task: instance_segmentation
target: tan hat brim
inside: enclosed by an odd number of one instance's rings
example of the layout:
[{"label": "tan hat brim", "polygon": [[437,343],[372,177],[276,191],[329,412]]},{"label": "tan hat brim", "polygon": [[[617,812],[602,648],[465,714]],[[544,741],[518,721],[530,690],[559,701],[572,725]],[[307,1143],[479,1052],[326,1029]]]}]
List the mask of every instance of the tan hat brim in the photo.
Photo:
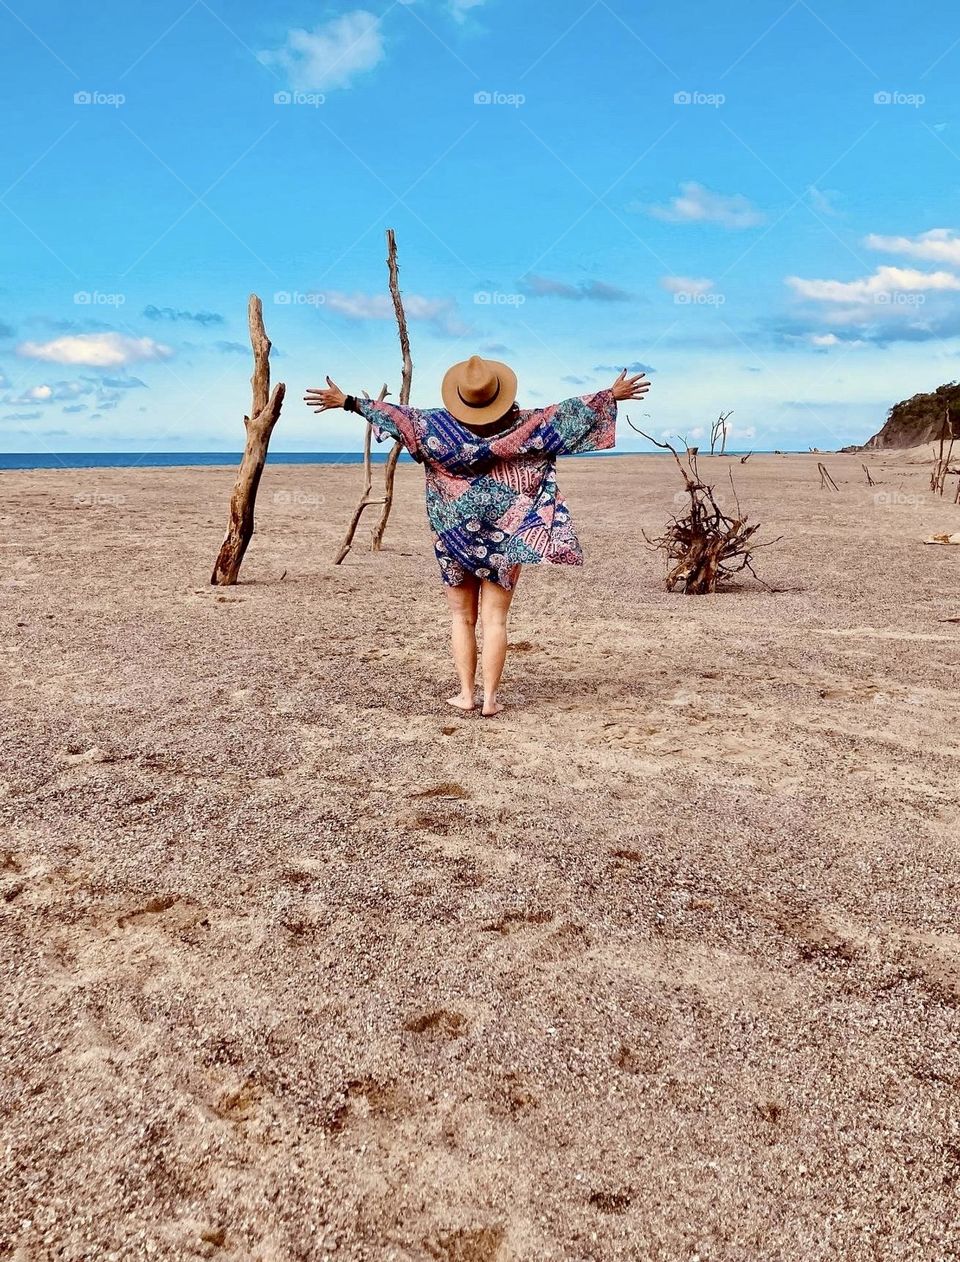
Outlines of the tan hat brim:
[{"label": "tan hat brim", "polygon": [[452,366],[445,375],[441,387],[442,400],[447,411],[466,425],[482,425],[497,420],[506,414],[516,401],[517,391],[517,376],[509,366],[499,361],[485,360],[495,371],[500,383],[499,393],[491,402],[481,407],[474,407],[464,402],[459,393],[459,386],[468,361],[462,361]]}]

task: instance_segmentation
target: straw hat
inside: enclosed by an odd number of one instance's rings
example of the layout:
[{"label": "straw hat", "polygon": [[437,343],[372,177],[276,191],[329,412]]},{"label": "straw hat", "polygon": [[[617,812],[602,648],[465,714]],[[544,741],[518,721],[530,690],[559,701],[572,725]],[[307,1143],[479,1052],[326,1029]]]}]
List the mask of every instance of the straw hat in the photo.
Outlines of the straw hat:
[{"label": "straw hat", "polygon": [[505,415],[515,402],[517,393],[517,378],[515,372],[507,365],[499,361],[485,360],[478,356],[454,364],[445,375],[441,389],[444,406],[454,417],[468,425],[482,425],[498,419]]}]

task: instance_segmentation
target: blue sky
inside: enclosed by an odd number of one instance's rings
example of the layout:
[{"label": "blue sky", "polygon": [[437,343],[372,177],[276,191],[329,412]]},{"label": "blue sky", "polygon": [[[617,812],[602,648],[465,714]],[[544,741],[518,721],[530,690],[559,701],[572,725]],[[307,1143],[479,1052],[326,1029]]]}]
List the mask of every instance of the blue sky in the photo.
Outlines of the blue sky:
[{"label": "blue sky", "polygon": [[630,415],[653,433],[699,437],[719,410],[731,410],[735,447],[831,447],[869,437],[894,401],[954,378],[960,331],[960,10],[943,0],[910,10],[892,0],[734,0],[720,7],[687,0],[647,7],[621,0],[423,0],[328,3],[183,0],[142,5],[11,0],[0,5],[4,110],[0,204],[0,448],[9,451],[239,449],[249,397],[246,296],[259,292],[288,400],[273,441],[278,450],[354,450],[361,444],[355,420],[339,412],[316,417],[299,399],[328,372],[347,390],[399,388],[399,357],[386,288],[384,228],[396,228],[413,344],[415,403],[436,405],[444,367],[476,351],[509,360],[520,376],[521,403],[534,405],[608,385],[619,366],[649,365],[654,390]]}]

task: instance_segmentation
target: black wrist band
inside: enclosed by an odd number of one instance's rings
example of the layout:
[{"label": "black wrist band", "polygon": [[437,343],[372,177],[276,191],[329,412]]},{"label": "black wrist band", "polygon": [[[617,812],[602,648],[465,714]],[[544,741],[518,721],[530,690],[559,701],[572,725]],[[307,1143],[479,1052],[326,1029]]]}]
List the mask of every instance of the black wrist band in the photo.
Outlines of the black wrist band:
[{"label": "black wrist band", "polygon": [[345,399],[343,406],[344,410],[355,412],[359,412],[359,409],[356,398],[348,395]]}]

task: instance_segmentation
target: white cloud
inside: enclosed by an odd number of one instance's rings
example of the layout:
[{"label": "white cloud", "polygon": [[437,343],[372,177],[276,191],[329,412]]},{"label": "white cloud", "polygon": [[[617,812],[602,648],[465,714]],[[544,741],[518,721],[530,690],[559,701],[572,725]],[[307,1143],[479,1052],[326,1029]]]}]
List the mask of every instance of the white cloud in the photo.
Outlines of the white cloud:
[{"label": "white cloud", "polygon": [[683,293],[697,295],[709,292],[714,287],[714,280],[707,278],[698,278],[678,276],[664,276],[660,282],[661,286],[669,292],[675,294]]},{"label": "white cloud", "polygon": [[462,22],[466,20],[468,12],[484,3],[484,0],[449,0],[449,4],[450,10],[455,19]]},{"label": "white cloud", "polygon": [[355,10],[318,25],[310,31],[295,27],[288,32],[285,45],[278,49],[260,52],[257,56],[263,64],[277,67],[285,72],[291,88],[297,91],[326,91],[349,86],[356,75],[372,69],[383,60],[385,53],[379,21],[376,16],[366,10]]},{"label": "white cloud", "polygon": [[856,337],[840,337],[832,332],[822,334],[810,334],[804,339],[817,350],[826,350],[838,346],[842,346],[846,348],[860,348],[870,346],[869,341]]},{"label": "white cloud", "polygon": [[955,230],[946,228],[934,228],[912,238],[900,236],[885,236],[877,234],[869,234],[863,241],[868,248],[888,253],[905,255],[910,257],[960,265],[960,235]]},{"label": "white cloud", "polygon": [[652,206],[648,208],[633,204],[627,208],[633,210],[646,209],[653,217],[670,222],[712,222],[727,228],[738,229],[756,226],[764,222],[765,216],[742,194],[726,195],[715,192],[696,182],[683,182],[680,186],[680,193],[667,206]]},{"label": "white cloud", "polygon": [[877,269],[871,276],[848,282],[818,279],[807,280],[796,276],[787,277],[786,282],[799,296],[821,302],[856,304],[876,301],[878,295],[910,292],[960,290],[960,277],[946,271],[924,272],[915,269],[884,266]]},{"label": "white cloud", "polygon": [[63,336],[44,343],[26,341],[17,347],[17,354],[23,357],[56,363],[105,368],[120,367],[137,361],[160,360],[168,358],[174,353],[171,348],[150,338],[135,338],[112,332]]},{"label": "white cloud", "polygon": [[808,200],[815,211],[822,215],[834,216],[839,213],[834,205],[832,200],[835,195],[832,191],[819,189],[816,185],[809,185],[806,191]]},{"label": "white cloud", "polygon": [[[403,301],[406,314],[412,320],[421,320],[431,325],[439,332],[452,336],[462,336],[472,330],[458,316],[454,302],[450,299],[430,298],[414,294],[404,294]],[[323,296],[325,308],[353,320],[389,320],[394,318],[394,306],[391,298],[385,294],[344,293],[337,291],[327,291]]]}]

